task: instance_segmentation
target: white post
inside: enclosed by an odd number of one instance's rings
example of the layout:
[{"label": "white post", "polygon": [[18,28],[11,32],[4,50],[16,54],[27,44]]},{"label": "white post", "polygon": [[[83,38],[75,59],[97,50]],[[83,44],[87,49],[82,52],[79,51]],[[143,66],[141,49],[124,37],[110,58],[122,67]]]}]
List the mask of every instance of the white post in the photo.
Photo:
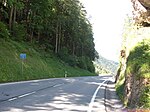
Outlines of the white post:
[{"label": "white post", "polygon": [[65,79],[67,76],[67,71],[65,71]]}]

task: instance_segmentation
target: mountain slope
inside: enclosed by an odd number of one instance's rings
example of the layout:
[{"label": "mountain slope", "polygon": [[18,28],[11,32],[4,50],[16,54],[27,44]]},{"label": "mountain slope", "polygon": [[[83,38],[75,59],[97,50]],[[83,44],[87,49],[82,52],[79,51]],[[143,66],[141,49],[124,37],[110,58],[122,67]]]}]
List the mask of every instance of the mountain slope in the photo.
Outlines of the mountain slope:
[{"label": "mountain slope", "polygon": [[117,74],[116,73],[118,65],[118,63],[111,60],[109,60],[105,58],[100,55],[98,59],[95,60],[95,64],[99,66],[99,68],[101,68],[104,72],[109,73]]},{"label": "mountain slope", "polygon": [[[0,82],[7,82],[16,81],[27,80],[36,79],[51,78],[64,77],[66,73],[68,77],[83,76],[95,75],[85,70],[77,68],[78,67],[74,68],[69,66],[58,58],[52,53],[49,51],[50,52],[41,51],[37,49],[33,48],[34,47],[29,44],[25,43],[19,43],[11,40],[7,41],[4,40],[0,38]],[[20,58],[20,54],[22,53],[26,53],[27,57],[23,62]],[[23,73],[22,70],[22,66],[23,68]]]}]

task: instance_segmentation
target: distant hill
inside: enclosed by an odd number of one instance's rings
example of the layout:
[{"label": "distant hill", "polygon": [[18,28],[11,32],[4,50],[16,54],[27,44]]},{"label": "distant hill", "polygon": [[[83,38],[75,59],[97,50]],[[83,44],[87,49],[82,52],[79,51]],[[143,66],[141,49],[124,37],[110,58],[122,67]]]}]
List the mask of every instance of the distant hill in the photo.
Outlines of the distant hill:
[{"label": "distant hill", "polygon": [[117,71],[118,63],[114,61],[110,60],[109,60],[105,58],[100,55],[99,58],[100,59],[95,59],[95,63],[94,61],[95,66],[97,66],[96,69],[99,69],[99,73],[111,73],[116,74]]}]

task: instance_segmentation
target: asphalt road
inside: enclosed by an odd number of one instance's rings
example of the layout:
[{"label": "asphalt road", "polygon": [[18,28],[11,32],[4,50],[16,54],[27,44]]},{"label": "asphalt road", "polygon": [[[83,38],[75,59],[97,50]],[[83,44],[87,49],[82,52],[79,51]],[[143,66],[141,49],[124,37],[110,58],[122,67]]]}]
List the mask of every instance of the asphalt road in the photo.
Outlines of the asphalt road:
[{"label": "asphalt road", "polygon": [[105,89],[104,85],[108,82],[107,81],[112,79],[112,77],[110,76],[96,76],[92,77],[86,77],[66,78],[61,78],[42,80],[38,80],[23,82],[14,83],[0,84],[0,112],[106,112],[105,109],[105,103],[104,105],[105,99]]}]

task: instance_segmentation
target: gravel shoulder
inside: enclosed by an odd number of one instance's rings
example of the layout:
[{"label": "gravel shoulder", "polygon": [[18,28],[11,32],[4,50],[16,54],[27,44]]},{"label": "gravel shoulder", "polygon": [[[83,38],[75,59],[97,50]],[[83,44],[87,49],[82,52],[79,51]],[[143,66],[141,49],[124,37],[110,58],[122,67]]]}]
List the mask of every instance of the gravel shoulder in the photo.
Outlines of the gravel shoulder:
[{"label": "gravel shoulder", "polygon": [[106,112],[126,112],[126,110],[118,96],[117,96],[115,88],[115,83],[111,81],[109,81],[105,88],[106,88],[105,91],[105,108]]}]

